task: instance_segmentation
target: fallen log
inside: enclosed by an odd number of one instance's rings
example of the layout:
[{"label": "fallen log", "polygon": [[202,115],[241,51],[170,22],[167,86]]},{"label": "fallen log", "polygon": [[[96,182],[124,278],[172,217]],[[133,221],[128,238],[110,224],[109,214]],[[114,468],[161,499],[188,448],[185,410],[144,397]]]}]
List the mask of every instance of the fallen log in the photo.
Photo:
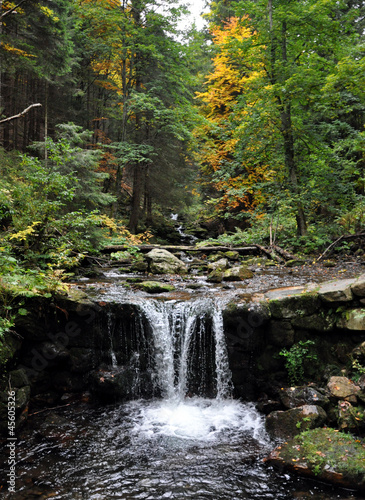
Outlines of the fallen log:
[{"label": "fallen log", "polygon": [[255,246],[263,253],[269,257],[271,259],[276,261],[280,263],[284,263],[285,262],[280,256],[276,255],[274,251],[271,249],[267,249],[264,247],[260,245],[256,244]]},{"label": "fallen log", "polygon": [[277,245],[273,245],[272,247],[275,251],[277,253],[287,260],[293,260],[297,259],[297,257],[291,254]]},{"label": "fallen log", "polygon": [[[142,253],[148,252],[153,249],[161,249],[169,251],[173,253],[176,252],[197,252],[204,253],[233,251],[237,251],[238,253],[243,255],[248,254],[258,254],[258,249],[257,245],[242,247],[220,246],[211,246],[201,247],[178,245],[134,245],[133,248],[138,248]],[[124,245],[109,245],[101,249],[102,253],[110,253],[122,251],[127,251],[131,249],[131,247]]]}]

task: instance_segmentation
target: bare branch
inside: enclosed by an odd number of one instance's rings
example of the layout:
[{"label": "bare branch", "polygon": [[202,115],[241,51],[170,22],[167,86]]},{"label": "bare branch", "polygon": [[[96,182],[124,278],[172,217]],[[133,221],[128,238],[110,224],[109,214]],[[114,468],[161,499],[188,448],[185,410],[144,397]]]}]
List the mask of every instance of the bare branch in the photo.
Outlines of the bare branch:
[{"label": "bare branch", "polygon": [[33,104],[28,107],[20,113],[11,117],[10,117],[0,120],[0,124],[16,119],[23,117],[24,115],[30,111],[30,109],[34,108],[35,107],[39,107],[43,105],[39,103],[35,103],[37,104]]},{"label": "bare branch", "polygon": [[26,0],[22,0],[22,1],[17,4],[17,5],[0,15],[0,20],[1,22],[3,18],[12,13],[24,3],[25,3]]}]

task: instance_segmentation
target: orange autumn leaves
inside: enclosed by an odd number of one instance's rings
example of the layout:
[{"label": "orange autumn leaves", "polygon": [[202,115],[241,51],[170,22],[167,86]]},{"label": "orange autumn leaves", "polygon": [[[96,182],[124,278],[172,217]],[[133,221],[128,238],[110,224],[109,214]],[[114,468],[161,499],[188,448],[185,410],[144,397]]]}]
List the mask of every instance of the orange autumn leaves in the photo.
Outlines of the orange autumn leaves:
[{"label": "orange autumn leaves", "polygon": [[248,19],[231,18],[223,27],[218,26],[213,31],[213,41],[217,50],[213,62],[213,70],[206,80],[206,90],[196,96],[201,99],[205,122],[196,133],[200,146],[198,160],[202,167],[202,184],[212,182],[220,197],[217,207],[218,211],[231,212],[243,211],[248,212],[254,211],[258,205],[264,202],[264,196],[258,184],[270,180],[272,173],[265,158],[262,154],[262,145],[253,141],[247,141],[247,135],[251,126],[252,112],[257,100],[255,89],[265,77],[262,49],[256,42],[256,35],[249,25]]}]

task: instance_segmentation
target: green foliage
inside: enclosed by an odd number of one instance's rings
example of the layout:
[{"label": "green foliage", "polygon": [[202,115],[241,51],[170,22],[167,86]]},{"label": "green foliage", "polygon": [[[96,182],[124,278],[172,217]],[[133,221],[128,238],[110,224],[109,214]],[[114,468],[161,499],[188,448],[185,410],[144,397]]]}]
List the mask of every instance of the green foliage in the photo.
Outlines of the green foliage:
[{"label": "green foliage", "polygon": [[28,269],[21,266],[18,260],[11,253],[11,248],[9,247],[0,247],[0,365],[4,371],[8,361],[12,356],[14,352],[12,345],[12,336],[15,334],[14,329],[16,318],[20,316],[26,316],[28,312],[25,306],[26,299],[38,296],[41,296],[50,298],[54,293],[67,291],[68,287],[62,282],[65,277],[63,271],[59,270],[54,270]]},{"label": "green foliage", "polygon": [[310,347],[314,346],[316,342],[309,340],[305,341],[300,341],[292,346],[289,350],[285,348],[278,353],[286,358],[285,365],[288,372],[289,383],[293,385],[297,385],[303,383],[305,371],[304,367],[305,361],[309,360],[313,361],[317,360],[317,356],[315,353],[311,352]]},{"label": "green foliage", "polygon": [[[357,25],[361,17],[357,5],[341,3],[332,0],[288,1],[280,0],[271,3],[272,8],[269,17],[266,0],[245,0],[227,3],[216,2],[211,8],[215,27],[224,23],[220,15],[228,7],[229,17],[235,15],[238,20],[238,29],[230,19],[215,40],[215,70],[207,78],[207,90],[203,95],[206,123],[199,128],[201,154],[202,190],[217,205],[219,217],[245,219],[250,211],[253,219],[270,213],[280,217],[280,222],[290,220],[295,221],[290,233],[295,247],[295,232],[305,237],[306,228],[319,222],[325,227],[344,217],[348,212],[350,230],[363,224],[363,210],[358,214],[355,207],[362,203],[364,192],[363,134],[365,101],[364,60],[363,34],[359,32]],[[324,232],[299,243],[307,252],[327,243],[328,238]],[[217,188],[212,194],[212,185]]]},{"label": "green foliage", "polygon": [[[114,230],[115,223],[98,210],[114,201],[114,197],[103,192],[103,183],[108,174],[98,172],[98,163],[101,151],[87,149],[87,142],[90,137],[90,132],[69,123],[57,127],[57,140],[48,139],[45,143],[35,143],[32,149],[39,152],[40,158],[23,154],[17,167],[6,170],[0,184],[0,204],[3,216],[7,221],[7,228],[0,236],[4,242],[10,243],[16,253],[22,253],[24,261],[45,268],[48,264],[51,268],[72,269],[83,259],[85,253],[98,251],[105,236],[105,229]],[[47,148],[47,158],[41,158]]]},{"label": "green foliage", "polygon": [[319,475],[325,468],[330,468],[347,477],[351,475],[355,478],[359,475],[363,475],[363,466],[365,458],[365,453],[363,441],[351,435],[330,428],[307,430],[296,436],[290,446],[284,447],[282,454],[289,463],[297,463],[302,461],[308,465],[315,475]]}]

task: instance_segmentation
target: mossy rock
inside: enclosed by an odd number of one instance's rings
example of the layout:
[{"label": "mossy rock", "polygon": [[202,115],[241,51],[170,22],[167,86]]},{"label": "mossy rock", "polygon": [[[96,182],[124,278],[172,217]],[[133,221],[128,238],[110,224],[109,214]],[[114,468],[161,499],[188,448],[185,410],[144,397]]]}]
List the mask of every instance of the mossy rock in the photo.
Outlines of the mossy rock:
[{"label": "mossy rock", "polygon": [[19,369],[11,371],[8,375],[11,387],[19,388],[30,385],[29,384],[29,380],[25,370],[22,368]]},{"label": "mossy rock", "polygon": [[175,290],[174,286],[154,281],[146,281],[135,285],[137,286],[136,287],[147,293],[151,293],[152,294],[170,292]]},{"label": "mossy rock", "polygon": [[285,267],[290,267],[288,268],[302,266],[306,264],[306,261],[303,259],[291,259],[293,260],[289,260],[285,263]]},{"label": "mossy rock", "polygon": [[307,293],[295,294],[294,290],[292,295],[286,296],[270,300],[269,305],[273,318],[282,319],[296,318],[312,315],[318,310],[321,304],[316,294]]},{"label": "mossy rock", "polygon": [[253,276],[253,272],[250,270],[245,266],[238,266],[232,268],[225,271],[223,275],[223,281],[242,281],[246,279],[251,279]]},{"label": "mossy rock", "polygon": [[264,461],[268,464],[297,473],[300,475],[307,476],[343,487],[365,491],[365,443],[361,440],[348,434],[329,428],[317,428],[304,432],[287,442],[276,448]]},{"label": "mossy rock", "polygon": [[267,416],[265,424],[266,425],[266,429],[271,436],[277,438],[291,438],[304,430],[311,429],[322,426],[327,419],[327,415],[324,409],[320,406],[307,404],[284,411],[274,411]]},{"label": "mossy rock", "polygon": [[223,273],[221,270],[217,269],[208,274],[207,281],[211,283],[221,283],[223,279]]},{"label": "mossy rock", "polygon": [[232,261],[236,261],[240,260],[240,257],[239,252],[235,251],[226,251],[228,252],[224,252],[224,257]]}]

